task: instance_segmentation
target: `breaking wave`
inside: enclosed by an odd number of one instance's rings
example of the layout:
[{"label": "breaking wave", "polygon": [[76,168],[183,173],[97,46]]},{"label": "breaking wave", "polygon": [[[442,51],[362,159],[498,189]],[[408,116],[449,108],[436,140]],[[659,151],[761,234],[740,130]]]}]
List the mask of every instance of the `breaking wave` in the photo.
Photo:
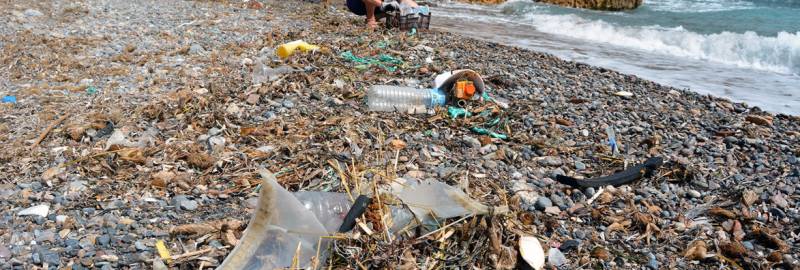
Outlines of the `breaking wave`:
[{"label": "breaking wave", "polygon": [[700,60],[704,60],[733,65],[740,67],[771,71],[786,74],[800,74],[800,32],[793,33],[781,32],[774,36],[761,36],[753,32],[736,33],[730,32],[724,32],[712,34],[701,34],[686,30],[682,27],[666,28],[655,26],[642,27],[638,26],[619,26],[600,20],[588,20],[572,14],[564,15],[534,14],[528,14],[523,20],[516,23],[532,24],[538,31],[547,33],[596,42],[605,43],[651,52]]}]

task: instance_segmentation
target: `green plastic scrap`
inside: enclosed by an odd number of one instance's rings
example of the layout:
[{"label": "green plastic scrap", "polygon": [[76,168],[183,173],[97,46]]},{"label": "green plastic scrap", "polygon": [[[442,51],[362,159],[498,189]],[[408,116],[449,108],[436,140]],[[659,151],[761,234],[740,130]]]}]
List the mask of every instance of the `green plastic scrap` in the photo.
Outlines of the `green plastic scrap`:
[{"label": "green plastic scrap", "polygon": [[98,91],[96,87],[92,86],[88,86],[86,89],[86,92],[89,94],[94,94],[98,92],[96,91]]},{"label": "green plastic scrap", "polygon": [[351,51],[346,51],[340,54],[341,57],[348,61],[361,64],[362,65],[356,65],[355,67],[360,70],[366,69],[370,66],[377,66],[382,68],[390,72],[395,72],[398,65],[403,65],[403,61],[397,58],[385,54],[381,54],[377,57],[361,57],[355,56]]},{"label": "green plastic scrap", "polygon": [[488,135],[493,138],[506,139],[508,138],[507,135],[499,133],[493,132],[487,129],[479,127],[472,127],[471,130],[476,133],[482,135]]},{"label": "green plastic scrap", "polygon": [[450,106],[448,106],[448,115],[453,119],[461,117],[467,118],[472,116],[472,113],[466,110],[466,109]]},{"label": "green plastic scrap", "polygon": [[493,98],[489,96],[488,91],[484,91],[482,94],[482,98],[486,101],[491,101],[495,100]]},{"label": "green plastic scrap", "polygon": [[485,125],[491,127],[493,127],[499,124],[500,122],[500,118],[496,118],[492,120],[488,122],[487,121]]}]

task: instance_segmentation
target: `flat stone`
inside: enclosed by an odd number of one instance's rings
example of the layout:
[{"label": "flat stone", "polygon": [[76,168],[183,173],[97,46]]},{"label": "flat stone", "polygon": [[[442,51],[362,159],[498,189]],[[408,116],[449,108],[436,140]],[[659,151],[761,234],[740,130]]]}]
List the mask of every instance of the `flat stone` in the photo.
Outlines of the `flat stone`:
[{"label": "flat stone", "polygon": [[543,212],[554,215],[559,215],[561,212],[560,208],[555,206],[550,206],[552,207],[546,207]]},{"label": "flat stone", "polygon": [[23,14],[28,17],[34,17],[43,16],[43,13],[35,9],[28,9],[24,11]]},{"label": "flat stone", "polygon": [[11,251],[4,245],[0,245],[0,259],[7,259],[11,257]]},{"label": "flat stone", "polygon": [[552,156],[546,156],[539,159],[538,163],[543,166],[550,166],[555,167],[560,166],[564,163],[563,162],[560,157]]},{"label": "flat stone", "polygon": [[256,94],[251,94],[247,96],[246,102],[249,104],[254,105],[258,103],[260,99],[260,95]]},{"label": "flat stone", "polygon": [[774,195],[770,198],[770,202],[781,208],[785,209],[789,208],[789,204],[785,197],[784,197],[782,193],[776,193],[778,194]]},{"label": "flat stone", "polygon": [[20,216],[35,216],[46,217],[48,214],[50,206],[46,204],[41,204],[43,205],[39,205],[27,208],[20,211],[17,215]]},{"label": "flat stone", "polygon": [[464,135],[464,136],[465,137],[460,140],[463,141],[465,145],[469,146],[469,148],[476,149],[480,149],[481,147],[481,141],[478,140],[478,139],[468,136]]}]

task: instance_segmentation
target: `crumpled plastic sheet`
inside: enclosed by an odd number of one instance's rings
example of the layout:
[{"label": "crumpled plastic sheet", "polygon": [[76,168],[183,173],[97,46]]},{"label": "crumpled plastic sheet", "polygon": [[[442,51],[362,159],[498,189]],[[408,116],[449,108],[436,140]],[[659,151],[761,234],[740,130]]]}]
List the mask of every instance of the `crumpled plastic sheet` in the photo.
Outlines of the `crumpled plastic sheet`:
[{"label": "crumpled plastic sheet", "polygon": [[[303,191],[294,193],[289,192],[278,184],[273,174],[262,169],[261,175],[265,180],[260,191],[259,205],[240,242],[218,269],[272,269],[292,267],[296,261],[295,267],[306,268],[322,265],[325,260],[331,241],[324,236],[334,235],[353,203],[345,193]],[[492,211],[499,212],[507,211],[507,207],[492,209],[471,198],[460,189],[437,181],[419,181],[411,179],[407,180],[400,178],[401,185],[393,184],[386,192],[396,195],[405,206],[392,206],[389,230],[392,234],[407,232],[421,224],[424,231],[429,231],[440,227],[439,220],[461,216],[486,214]],[[314,266],[314,262],[321,263]]]}]

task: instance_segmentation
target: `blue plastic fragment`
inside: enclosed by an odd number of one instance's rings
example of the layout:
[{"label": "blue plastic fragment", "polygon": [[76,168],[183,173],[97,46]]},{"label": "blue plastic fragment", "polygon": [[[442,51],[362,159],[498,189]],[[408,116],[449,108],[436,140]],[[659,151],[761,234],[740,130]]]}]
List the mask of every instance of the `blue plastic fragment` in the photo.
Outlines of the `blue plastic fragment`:
[{"label": "blue plastic fragment", "polygon": [[2,103],[11,103],[13,104],[17,103],[17,98],[14,96],[7,95],[2,98]]},{"label": "blue plastic fragment", "polygon": [[430,108],[431,108],[444,105],[446,102],[446,95],[444,91],[440,89],[436,88],[434,89],[430,89],[431,98],[430,103]]},{"label": "blue plastic fragment", "polygon": [[617,144],[615,138],[610,138],[608,144],[611,147],[612,153],[616,153],[618,148],[617,149]]}]

